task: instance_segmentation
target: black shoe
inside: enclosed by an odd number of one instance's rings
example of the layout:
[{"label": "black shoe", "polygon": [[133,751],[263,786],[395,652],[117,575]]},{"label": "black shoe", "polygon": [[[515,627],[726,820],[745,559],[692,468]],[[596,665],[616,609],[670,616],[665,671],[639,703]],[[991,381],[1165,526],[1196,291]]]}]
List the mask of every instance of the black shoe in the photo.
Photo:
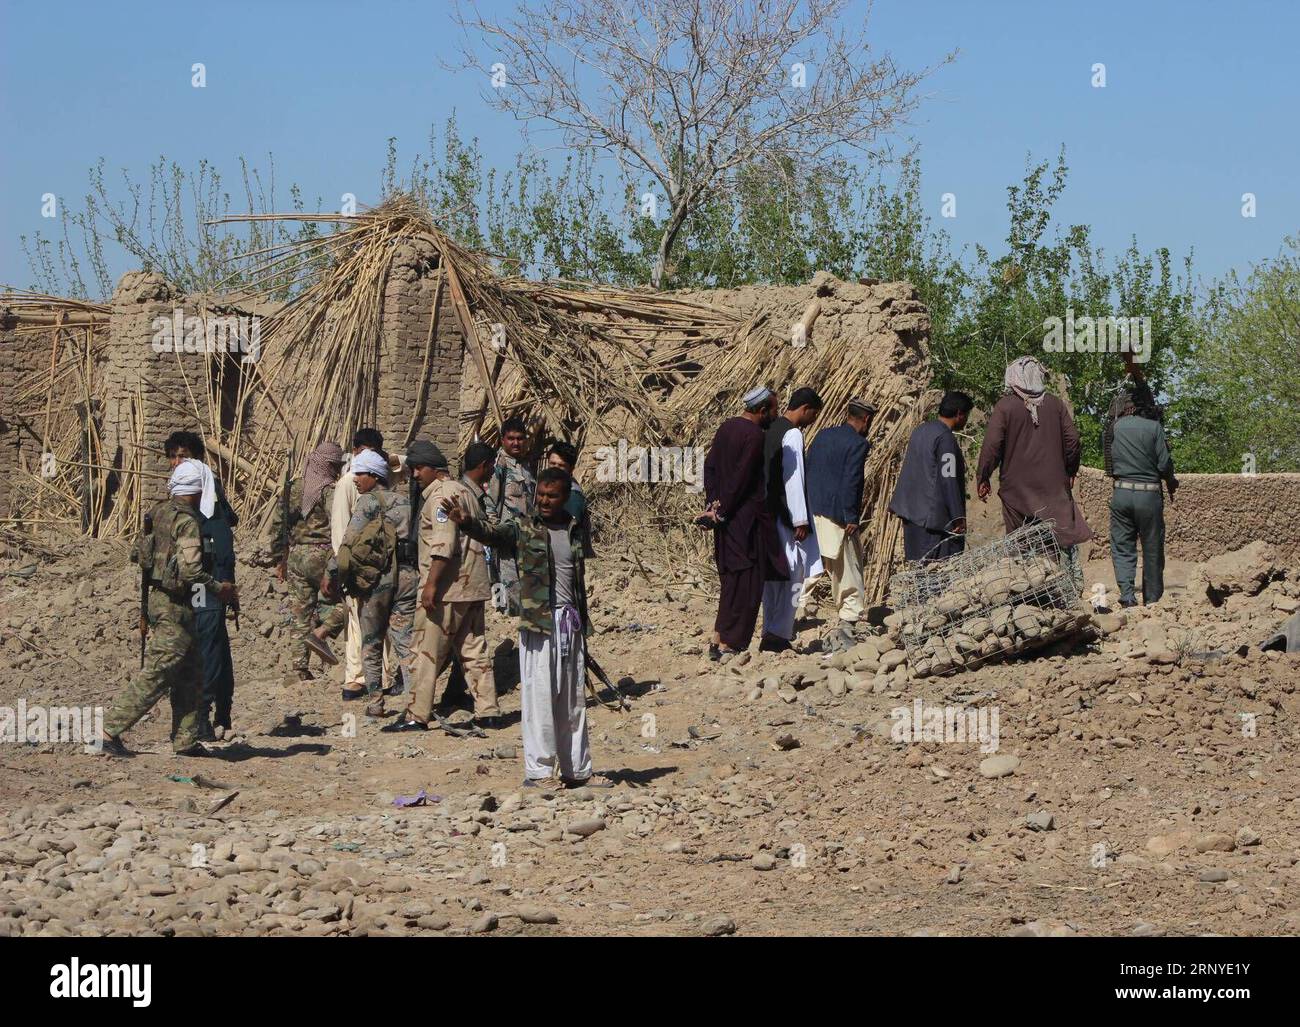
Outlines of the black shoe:
[{"label": "black shoe", "polygon": [[498,730],[504,728],[506,725],[504,716],[497,714],[495,715],[488,715],[474,718],[471,723],[483,729]]},{"label": "black shoe", "polygon": [[720,658],[721,652],[720,647],[715,644],[710,644],[708,651],[708,658],[710,662],[718,662]]},{"label": "black shoe", "polygon": [[386,733],[393,733],[411,731],[428,731],[428,725],[427,724],[408,717],[403,717],[390,724],[381,727],[380,731]]},{"label": "black shoe", "polygon": [[355,691],[351,691],[346,689],[342,690],[341,695],[343,701],[354,701],[363,699],[369,697],[369,693],[363,688]]},{"label": "black shoe", "polygon": [[136,755],[133,751],[129,750],[122,741],[120,737],[115,736],[102,741],[101,754],[107,756],[115,758],[130,758]]},{"label": "black shoe", "polygon": [[764,636],[760,643],[759,651],[768,652],[782,652],[790,650],[793,648],[792,644],[787,640],[774,636]]},{"label": "black shoe", "polygon": [[406,691],[404,682],[398,681],[383,690],[384,696],[397,696],[402,694]]},{"label": "black shoe", "polygon": [[200,742],[196,742],[188,746],[173,753],[177,756],[198,758],[211,755],[210,751]]},{"label": "black shoe", "polygon": [[1138,600],[1134,599],[1132,600],[1121,600],[1119,605],[1123,608],[1132,608],[1139,605]]}]

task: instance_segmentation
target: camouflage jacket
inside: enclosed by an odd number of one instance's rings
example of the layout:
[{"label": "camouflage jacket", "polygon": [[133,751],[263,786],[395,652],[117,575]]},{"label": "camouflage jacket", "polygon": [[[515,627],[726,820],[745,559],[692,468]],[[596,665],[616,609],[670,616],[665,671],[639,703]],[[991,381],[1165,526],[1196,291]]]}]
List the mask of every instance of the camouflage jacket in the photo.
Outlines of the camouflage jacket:
[{"label": "camouflage jacket", "polygon": [[[333,483],[326,485],[316,503],[305,517],[301,513],[303,481],[300,477],[290,482],[288,503],[289,521],[289,540],[291,545],[329,546],[331,542],[331,514],[335,487]],[[270,525],[270,537],[273,546],[280,547],[283,529],[283,503],[276,502]]]},{"label": "camouflage jacket", "polygon": [[[519,627],[543,634],[552,633],[552,582],[554,570],[548,526],[535,514],[523,519],[494,524],[473,518],[468,519],[460,526],[466,534],[484,544],[498,548],[504,554],[516,558],[519,570],[521,612],[519,616]],[[574,567],[574,590],[584,635],[590,633],[585,582],[585,553],[579,525],[570,517],[568,527]]]},{"label": "camouflage jacket", "polygon": [[131,552],[131,560],[149,572],[151,585],[178,601],[192,601],[195,586],[215,590],[219,583],[203,565],[199,516],[195,510],[179,499],[170,498],[155,506],[150,512],[152,531],[147,534],[142,532]]},{"label": "camouflage jacket", "polygon": [[[393,527],[399,540],[408,539],[410,532],[410,503],[407,495],[400,491],[377,486],[369,492],[359,495],[343,539],[343,544],[350,544],[372,518],[381,516]],[[331,553],[328,566],[330,571],[338,571],[337,554]]]},{"label": "camouflage jacket", "polygon": [[521,463],[501,450],[497,454],[494,474],[487,484],[484,501],[484,506],[489,520],[498,523],[511,519],[524,520],[533,515],[536,484],[535,478],[531,471]]}]

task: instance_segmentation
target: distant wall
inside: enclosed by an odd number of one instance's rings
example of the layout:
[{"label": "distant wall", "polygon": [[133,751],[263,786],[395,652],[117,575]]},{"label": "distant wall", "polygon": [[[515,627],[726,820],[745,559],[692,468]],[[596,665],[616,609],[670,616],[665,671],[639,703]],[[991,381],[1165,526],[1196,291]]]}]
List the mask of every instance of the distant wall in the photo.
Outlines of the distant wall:
[{"label": "distant wall", "polygon": [[[1165,503],[1167,558],[1200,562],[1258,539],[1276,546],[1279,556],[1300,561],[1300,474],[1179,474],[1175,503]],[[1076,482],[1076,495],[1095,534],[1094,554],[1108,547],[1109,505],[1113,487],[1110,479],[1100,470],[1083,467]]]}]

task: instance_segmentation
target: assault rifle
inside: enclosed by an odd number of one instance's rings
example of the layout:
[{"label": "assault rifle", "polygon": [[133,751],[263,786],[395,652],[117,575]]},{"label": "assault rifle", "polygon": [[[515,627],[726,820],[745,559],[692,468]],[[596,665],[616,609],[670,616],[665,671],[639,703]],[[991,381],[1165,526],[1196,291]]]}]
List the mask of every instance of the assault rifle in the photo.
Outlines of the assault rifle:
[{"label": "assault rifle", "polygon": [[[140,607],[139,619],[140,639],[140,663],[143,670],[145,663],[146,639],[148,628],[148,619],[147,615],[152,563],[152,544],[148,550],[150,554],[150,560],[141,562]],[[143,535],[152,537],[153,529],[152,514],[145,513],[143,523]]]}]

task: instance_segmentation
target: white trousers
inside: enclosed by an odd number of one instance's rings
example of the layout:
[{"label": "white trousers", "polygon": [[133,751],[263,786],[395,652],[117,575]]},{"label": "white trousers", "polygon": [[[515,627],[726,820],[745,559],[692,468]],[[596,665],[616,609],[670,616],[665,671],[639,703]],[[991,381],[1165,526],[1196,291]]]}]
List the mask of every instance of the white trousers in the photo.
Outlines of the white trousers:
[{"label": "white trousers", "polygon": [[358,613],[358,604],[356,599],[349,596],[344,599],[347,611],[347,621],[345,643],[345,662],[344,687],[350,690],[354,690],[366,687],[361,657],[361,634]]},{"label": "white trousers", "polygon": [[790,641],[794,638],[796,604],[802,588],[803,578],[798,580],[784,581],[768,581],[764,583],[763,598],[763,629],[765,633]]},{"label": "white trousers", "polygon": [[526,778],[536,780],[549,778],[557,767],[561,776],[579,780],[589,777],[592,771],[587,724],[584,682],[585,670],[580,629],[567,632],[567,644],[562,644],[559,610],[552,610],[552,634],[548,635],[526,629],[519,631],[523,747]]}]

